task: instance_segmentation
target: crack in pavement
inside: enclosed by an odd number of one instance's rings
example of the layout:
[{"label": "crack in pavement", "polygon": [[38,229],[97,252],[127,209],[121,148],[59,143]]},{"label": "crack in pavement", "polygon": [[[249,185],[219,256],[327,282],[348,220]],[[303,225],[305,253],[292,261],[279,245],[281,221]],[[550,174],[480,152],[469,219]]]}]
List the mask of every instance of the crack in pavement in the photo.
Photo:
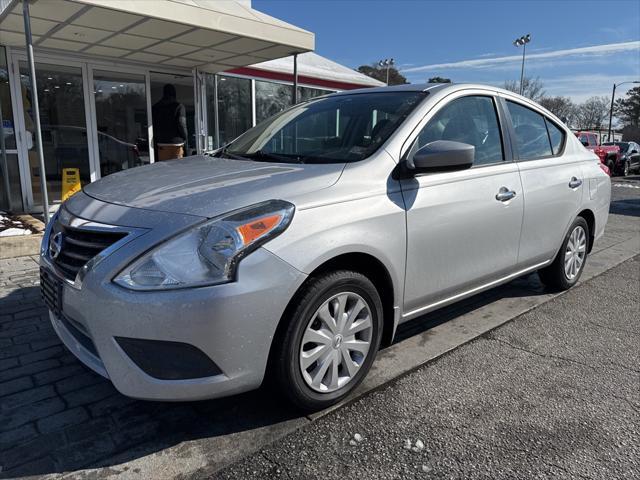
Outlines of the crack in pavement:
[{"label": "crack in pavement", "polygon": [[600,324],[587,319],[587,323],[604,329],[610,330],[614,332],[623,333],[631,335],[640,335],[640,332],[636,332],[629,330],[609,326]]},{"label": "crack in pavement", "polygon": [[596,370],[599,368],[596,366],[590,365],[579,361],[564,357],[552,354],[545,354],[526,349],[526,348],[516,346],[509,342],[503,339],[493,336],[491,337],[485,337],[485,339],[498,342],[520,351],[544,358],[550,358],[559,360],[571,363],[590,368],[591,369]]},{"label": "crack in pavement", "polygon": [[[520,351],[544,358],[551,359],[555,359],[582,366],[587,367],[594,370],[598,370],[600,368],[607,368],[607,365],[602,364],[592,365],[572,359],[558,355],[541,353],[521,347],[519,347],[503,339],[493,336],[491,337],[483,337],[487,340],[490,340],[498,342]],[[611,361],[609,365],[615,366],[635,374],[640,374],[640,371],[619,363]]]}]

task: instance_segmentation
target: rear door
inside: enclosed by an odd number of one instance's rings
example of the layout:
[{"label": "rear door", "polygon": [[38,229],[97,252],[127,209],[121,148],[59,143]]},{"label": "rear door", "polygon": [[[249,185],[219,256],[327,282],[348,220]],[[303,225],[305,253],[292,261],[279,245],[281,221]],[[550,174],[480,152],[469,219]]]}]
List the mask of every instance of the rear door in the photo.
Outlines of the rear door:
[{"label": "rear door", "polygon": [[518,259],[519,267],[527,268],[546,261],[554,257],[558,250],[569,226],[575,217],[582,197],[583,177],[581,166],[582,159],[578,157],[570,157],[564,155],[567,131],[530,105],[526,105],[510,99],[502,99],[511,121],[511,134],[514,151],[518,163],[524,194],[524,214]]},{"label": "rear door", "polygon": [[407,257],[404,305],[405,317],[413,316],[511,272],[516,264],[523,209],[522,190],[517,166],[512,160],[505,133],[501,129],[495,98],[485,92],[472,94],[462,91],[447,97],[426,116],[415,137],[408,140],[409,149],[405,157],[410,158],[420,147],[437,140],[451,140],[475,145],[475,159],[472,167],[462,171],[427,173],[400,180],[407,211]]}]

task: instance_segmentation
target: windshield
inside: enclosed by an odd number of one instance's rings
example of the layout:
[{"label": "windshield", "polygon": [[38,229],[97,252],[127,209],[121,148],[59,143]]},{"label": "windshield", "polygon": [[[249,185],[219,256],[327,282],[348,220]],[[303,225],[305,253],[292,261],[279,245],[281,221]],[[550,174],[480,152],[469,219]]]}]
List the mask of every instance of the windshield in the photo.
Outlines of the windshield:
[{"label": "windshield", "polygon": [[246,132],[218,153],[218,155],[255,160],[312,163],[352,162],[361,160],[371,155],[384,143],[421,100],[426,96],[426,92],[381,92],[331,96],[300,104],[271,117],[262,123]]},{"label": "windshield", "polygon": [[609,146],[615,146],[613,145],[620,147],[620,151],[624,153],[625,152],[626,152],[629,147],[629,143],[625,142],[606,142],[602,145]]}]

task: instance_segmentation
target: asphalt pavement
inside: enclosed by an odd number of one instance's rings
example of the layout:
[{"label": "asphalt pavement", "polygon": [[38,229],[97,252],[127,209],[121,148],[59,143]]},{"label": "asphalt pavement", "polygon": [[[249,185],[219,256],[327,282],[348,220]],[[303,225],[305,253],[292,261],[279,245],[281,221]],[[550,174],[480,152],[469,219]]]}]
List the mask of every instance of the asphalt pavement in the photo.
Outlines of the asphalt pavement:
[{"label": "asphalt pavement", "polygon": [[[636,257],[558,297],[371,394],[291,434],[214,476],[220,479],[260,479],[276,477],[294,479],[382,479],[439,478],[489,479],[526,478],[639,479],[640,469],[640,257]],[[193,478],[207,474],[206,470],[197,472]]]}]

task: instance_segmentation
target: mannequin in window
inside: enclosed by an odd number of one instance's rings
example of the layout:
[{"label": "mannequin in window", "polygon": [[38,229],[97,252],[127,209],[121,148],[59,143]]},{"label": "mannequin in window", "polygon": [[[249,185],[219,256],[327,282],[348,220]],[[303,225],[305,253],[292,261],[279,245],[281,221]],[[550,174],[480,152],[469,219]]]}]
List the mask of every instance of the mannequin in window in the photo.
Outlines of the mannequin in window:
[{"label": "mannequin in window", "polygon": [[157,160],[166,160],[178,158],[182,158],[185,154],[187,137],[186,114],[185,106],[176,100],[176,87],[170,83],[163,86],[163,97],[153,106],[152,111],[155,144],[157,155]]}]

